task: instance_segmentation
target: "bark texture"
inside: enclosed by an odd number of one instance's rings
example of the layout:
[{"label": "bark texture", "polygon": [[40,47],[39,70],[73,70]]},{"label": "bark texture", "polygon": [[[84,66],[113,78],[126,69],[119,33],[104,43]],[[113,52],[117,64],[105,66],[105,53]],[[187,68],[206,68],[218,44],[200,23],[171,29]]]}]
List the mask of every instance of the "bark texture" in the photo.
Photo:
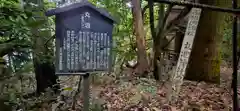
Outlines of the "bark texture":
[{"label": "bark texture", "polygon": [[142,14],[141,9],[140,0],[132,0],[132,4],[133,6],[132,10],[133,12],[134,26],[134,30],[136,37],[137,53],[138,65],[136,71],[136,72],[140,74],[144,74],[147,70],[148,72],[148,63],[146,49],[145,37],[145,33],[143,25]]},{"label": "bark texture", "polygon": [[[222,36],[220,32],[221,32],[221,24],[223,23],[224,17],[224,13],[210,11],[208,10],[203,10],[203,12],[200,21],[197,33],[195,40],[195,42],[188,67],[188,71],[185,77],[186,79],[191,80],[202,81],[218,83],[220,82],[220,58],[221,60],[220,53],[220,48]],[[201,0],[200,3],[205,4],[219,6],[223,6],[220,4],[224,4],[228,2],[225,1],[209,0]]]},{"label": "bark texture", "polygon": [[59,86],[57,83],[57,77],[55,74],[55,70],[53,62],[54,59],[53,58],[54,55],[53,50],[53,44],[50,42],[47,43],[49,44],[45,44],[45,43],[51,36],[50,30],[40,30],[40,29],[49,27],[48,20],[49,19],[44,16],[40,16],[39,18],[39,15],[44,15],[44,7],[43,0],[35,0],[31,2],[38,4],[38,6],[32,8],[36,10],[34,16],[37,22],[41,22],[41,24],[37,25],[32,27],[31,31],[33,36],[32,40],[33,42],[33,59],[35,75],[37,83],[37,94],[42,94],[40,93],[45,92],[46,88],[52,88],[56,93],[59,87]]}]

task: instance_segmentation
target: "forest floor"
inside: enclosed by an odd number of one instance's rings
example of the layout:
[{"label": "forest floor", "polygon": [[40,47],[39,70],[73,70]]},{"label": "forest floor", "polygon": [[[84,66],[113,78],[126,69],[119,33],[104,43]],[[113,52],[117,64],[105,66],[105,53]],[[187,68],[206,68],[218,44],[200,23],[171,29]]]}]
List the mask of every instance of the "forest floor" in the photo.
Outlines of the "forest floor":
[{"label": "forest floor", "polygon": [[[103,110],[110,111],[232,111],[231,81],[231,69],[222,66],[221,71],[221,84],[219,85],[209,83],[188,81],[184,80],[179,97],[178,101],[176,103],[169,105],[166,98],[167,92],[167,88],[158,83],[151,79],[145,78],[130,77],[126,77],[118,79],[116,79],[107,75],[101,77],[96,80],[91,86],[91,104],[92,111],[99,111]],[[80,97],[77,103],[81,105],[82,103],[82,97]]]}]

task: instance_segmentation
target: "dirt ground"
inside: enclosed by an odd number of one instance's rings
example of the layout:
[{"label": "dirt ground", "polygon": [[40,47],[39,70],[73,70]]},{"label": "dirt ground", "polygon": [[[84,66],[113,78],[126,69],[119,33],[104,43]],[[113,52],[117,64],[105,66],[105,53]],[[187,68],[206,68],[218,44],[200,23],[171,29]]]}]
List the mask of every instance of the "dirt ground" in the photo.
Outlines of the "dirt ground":
[{"label": "dirt ground", "polygon": [[[180,93],[179,98],[177,102],[172,104],[168,104],[166,99],[167,91],[165,87],[151,79],[145,78],[133,78],[129,79],[129,77],[125,77],[117,79],[113,77],[107,75],[103,76],[94,82],[91,86],[91,105],[92,111],[103,111],[101,110],[108,111],[232,111],[231,77],[232,72],[230,68],[222,67],[221,70],[221,84],[219,85],[202,82],[184,81],[181,92]],[[80,97],[77,102],[81,107],[82,101],[82,97]]]}]

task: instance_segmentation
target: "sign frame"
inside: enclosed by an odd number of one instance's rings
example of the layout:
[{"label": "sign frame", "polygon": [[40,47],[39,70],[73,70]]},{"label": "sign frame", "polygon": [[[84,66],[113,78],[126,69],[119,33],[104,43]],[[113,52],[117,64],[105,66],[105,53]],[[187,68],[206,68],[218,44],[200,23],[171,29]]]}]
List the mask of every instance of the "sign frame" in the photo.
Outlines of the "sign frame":
[{"label": "sign frame", "polygon": [[[56,37],[56,52],[55,50],[56,56],[55,64],[56,68],[56,75],[85,75],[86,73],[97,72],[110,72],[114,69],[112,69],[113,55],[113,42],[112,33],[114,25],[115,22],[116,24],[116,21],[108,12],[103,9],[97,8],[94,5],[87,1],[82,1],[84,2],[76,3],[67,6],[61,7],[47,11],[45,14],[49,16],[55,15],[56,17],[55,21],[56,25],[55,24],[56,30],[55,29]],[[61,26],[64,25],[60,22],[64,21],[59,19],[66,19],[63,17],[64,13],[66,17],[70,18],[76,14],[80,14],[85,12],[89,12],[90,13],[92,12],[94,17],[97,17],[93,19],[95,20],[104,22],[103,23],[101,23],[103,25],[107,25],[107,31],[103,32],[101,31],[97,33],[103,34],[103,33],[107,34],[107,35],[103,37],[101,34],[101,37],[105,38],[104,41],[100,40],[101,41],[106,45],[108,45],[103,48],[104,51],[98,51],[100,55],[99,56],[103,54],[109,53],[109,55],[102,56],[107,60],[105,60],[107,65],[106,64],[104,68],[99,67],[93,70],[93,65],[90,65],[92,68],[81,70],[82,69],[75,70],[75,66],[70,68],[68,67],[69,70],[63,69],[65,70],[61,70],[61,64],[65,64],[66,66],[66,62],[60,63],[62,59],[59,55],[64,54],[62,50],[63,50],[63,45],[61,48],[60,45],[63,40],[59,39],[67,38],[65,33],[62,32],[64,28],[62,27],[70,27],[68,26]],[[87,31],[81,28],[77,30],[75,29],[74,31],[77,35],[80,30],[81,31],[85,31],[90,33],[92,32],[93,33],[94,28],[89,28]],[[96,47],[91,46],[93,45],[92,41],[96,41],[93,39],[90,44],[85,43],[86,41],[81,44],[79,43],[81,46],[85,46],[89,48],[89,47],[98,48],[100,47],[94,46]],[[92,62],[93,62],[98,54],[93,51],[92,50],[92,52],[88,51],[86,53],[90,54],[92,58],[91,57]],[[76,59],[75,58],[76,52],[74,48],[74,57],[71,56],[70,58],[74,58],[74,66],[75,64]],[[91,37],[93,36],[89,34],[89,35],[81,38],[85,39],[89,39],[90,35]],[[78,34],[77,36],[75,35],[73,38],[75,38],[79,39]],[[72,49],[70,48],[69,47],[70,53],[72,53]],[[100,37],[100,35],[98,36],[95,35],[95,39],[96,38]],[[73,36],[68,36],[71,40]],[[104,58],[100,58],[99,63]],[[83,60],[87,63],[91,61]],[[77,49],[79,55],[79,53],[80,49]],[[93,52],[97,55],[93,56]],[[94,64],[100,64],[98,63],[91,63]],[[71,14],[69,16],[68,13],[70,13]],[[76,44],[74,40],[74,45]],[[65,58],[62,60],[66,60],[66,58]],[[78,22],[81,23],[82,26],[82,22]],[[82,45],[83,43],[86,45]],[[102,30],[106,29],[104,28],[105,29],[100,29]],[[72,12],[73,15],[71,15]],[[78,64],[80,63],[79,61]]]}]

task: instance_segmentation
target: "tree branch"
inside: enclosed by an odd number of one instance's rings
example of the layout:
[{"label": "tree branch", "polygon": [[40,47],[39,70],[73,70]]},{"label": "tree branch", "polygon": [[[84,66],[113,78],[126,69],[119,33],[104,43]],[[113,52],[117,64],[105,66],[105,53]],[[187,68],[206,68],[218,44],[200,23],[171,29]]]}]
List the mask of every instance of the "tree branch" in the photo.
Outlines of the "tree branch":
[{"label": "tree branch", "polygon": [[[145,16],[144,15],[146,11],[149,7],[148,3],[147,5],[145,5],[142,9],[142,16],[144,22],[144,18]],[[156,4],[153,4],[153,8],[155,5]]]},{"label": "tree branch", "polygon": [[172,27],[180,23],[181,20],[189,13],[192,8],[193,7],[184,7],[184,8],[177,17],[172,20],[167,24],[166,29],[167,30],[171,29]]},{"label": "tree branch", "polygon": [[13,41],[17,39],[15,38],[11,38],[11,39],[4,41],[0,41],[0,44],[12,42]]},{"label": "tree branch", "polygon": [[[157,27],[158,31],[156,32],[157,34],[156,33],[157,36],[155,37],[161,37],[163,30],[165,30],[165,25],[168,17],[170,13],[173,6],[174,5],[169,5],[168,9],[167,10],[164,15],[164,18],[162,19],[159,18],[158,26]],[[159,17],[160,17],[160,16],[159,15]]]},{"label": "tree branch", "polygon": [[[174,29],[175,29],[175,26],[180,23],[180,22],[190,11],[192,7],[185,7],[176,18],[175,18],[169,22],[168,23],[167,25],[164,25],[164,29],[162,29],[162,33],[158,33],[160,34],[156,37],[160,36],[163,37],[167,36],[165,35],[167,34]],[[170,15],[170,10],[169,13]],[[167,17],[166,15],[165,17]]]},{"label": "tree branch", "polygon": [[143,7],[142,12],[143,17],[144,19],[144,15],[146,11],[149,7],[149,5],[147,5]]},{"label": "tree branch", "polygon": [[172,41],[176,36],[174,36],[168,41],[169,42],[165,44],[161,49],[165,49]]},{"label": "tree branch", "polygon": [[55,34],[49,38],[48,39],[44,44],[45,45],[47,45],[49,41],[55,38],[57,36]]}]

